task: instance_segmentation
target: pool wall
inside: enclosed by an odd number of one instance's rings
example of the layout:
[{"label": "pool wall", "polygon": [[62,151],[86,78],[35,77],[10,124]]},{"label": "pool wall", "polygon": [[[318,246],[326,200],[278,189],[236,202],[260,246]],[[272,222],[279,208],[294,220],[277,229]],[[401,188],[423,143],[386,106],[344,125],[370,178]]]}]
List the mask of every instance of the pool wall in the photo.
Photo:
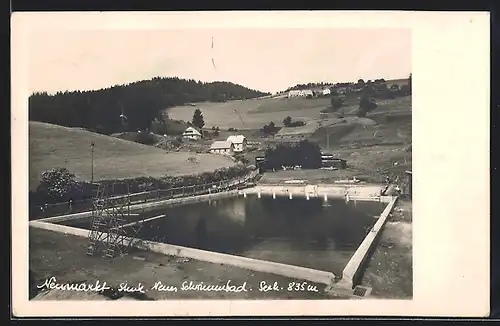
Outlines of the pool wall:
[{"label": "pool wall", "polygon": [[359,277],[362,273],[364,269],[364,265],[369,258],[371,250],[380,234],[383,227],[397,200],[397,197],[393,197],[388,204],[370,231],[366,236],[361,244],[353,255],[344,269],[342,275],[342,282],[346,284],[346,286],[354,287]]}]

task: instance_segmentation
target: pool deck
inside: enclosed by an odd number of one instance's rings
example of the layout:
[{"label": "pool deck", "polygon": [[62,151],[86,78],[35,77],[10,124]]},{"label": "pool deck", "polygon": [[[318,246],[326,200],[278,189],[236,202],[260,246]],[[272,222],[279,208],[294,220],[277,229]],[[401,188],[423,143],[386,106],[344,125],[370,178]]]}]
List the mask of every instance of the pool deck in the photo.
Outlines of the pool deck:
[{"label": "pool deck", "polygon": [[[38,285],[42,284],[51,277],[55,277],[58,283],[80,282],[84,281],[88,284],[93,284],[98,280],[116,289],[123,281],[133,286],[143,283],[145,289],[150,289],[158,282],[167,285],[177,286],[179,290],[175,292],[155,290],[150,290],[138,300],[206,299],[305,299],[309,300],[352,299],[357,299],[349,289],[340,289],[333,293],[324,293],[325,285],[308,282],[308,284],[317,286],[318,292],[295,291],[287,291],[288,284],[292,282],[302,282],[302,280],[275,275],[232,266],[170,256],[148,250],[132,249],[128,255],[111,259],[106,259],[95,256],[91,257],[86,255],[88,241],[84,237],[31,227],[29,235],[29,247],[30,269],[33,273],[33,284]],[[229,281],[235,285],[243,285],[246,281],[248,291],[236,293],[232,292],[181,291],[181,285],[185,281],[202,282],[209,284],[222,285]],[[259,291],[260,284],[264,281],[271,285],[276,282],[285,289],[279,291]],[[70,293],[58,300],[74,300]],[[91,300],[110,300],[103,296],[96,296]]]}]

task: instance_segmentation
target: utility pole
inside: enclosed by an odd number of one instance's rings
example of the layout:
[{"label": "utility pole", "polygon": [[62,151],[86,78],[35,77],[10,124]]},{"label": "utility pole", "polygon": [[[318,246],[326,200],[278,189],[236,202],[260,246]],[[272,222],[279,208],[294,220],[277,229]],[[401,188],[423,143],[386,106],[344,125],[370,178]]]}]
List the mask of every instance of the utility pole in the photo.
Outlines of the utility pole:
[{"label": "utility pole", "polygon": [[327,127],[326,132],[327,148],[328,152],[330,148],[329,147],[329,141],[330,143],[329,136],[329,130]]},{"label": "utility pole", "polygon": [[92,140],[90,144],[91,152],[91,182],[93,185],[94,177],[94,169],[93,165],[94,157],[94,143]]}]

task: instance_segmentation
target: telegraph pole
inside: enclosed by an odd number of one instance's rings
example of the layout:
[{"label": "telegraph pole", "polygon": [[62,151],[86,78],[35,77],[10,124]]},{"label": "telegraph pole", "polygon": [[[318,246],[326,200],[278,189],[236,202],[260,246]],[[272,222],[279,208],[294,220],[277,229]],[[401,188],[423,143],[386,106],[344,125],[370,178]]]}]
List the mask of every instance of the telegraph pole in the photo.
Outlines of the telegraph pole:
[{"label": "telegraph pole", "polygon": [[93,164],[94,158],[94,143],[92,140],[90,144],[91,152],[91,182],[93,185],[94,177],[94,168]]}]

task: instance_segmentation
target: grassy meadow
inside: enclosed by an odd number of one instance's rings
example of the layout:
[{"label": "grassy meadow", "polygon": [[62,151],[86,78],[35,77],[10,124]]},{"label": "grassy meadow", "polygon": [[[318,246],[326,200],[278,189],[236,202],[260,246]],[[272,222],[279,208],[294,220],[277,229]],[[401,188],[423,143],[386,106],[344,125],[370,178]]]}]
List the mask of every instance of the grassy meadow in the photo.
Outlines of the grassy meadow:
[{"label": "grassy meadow", "polygon": [[[95,144],[94,151],[94,180],[107,180],[146,176],[159,177],[167,175],[176,176],[181,175],[196,174],[234,165],[234,161],[224,156],[189,152],[169,152],[153,147],[112,137],[89,132],[78,128],[70,128],[49,124],[30,121],[29,126],[29,175],[30,189],[33,190],[38,186],[41,174],[45,171],[57,167],[64,167],[76,175],[77,180],[86,181],[91,181],[91,155],[90,144],[92,140]],[[197,159],[194,163],[187,159],[193,156]]]}]

